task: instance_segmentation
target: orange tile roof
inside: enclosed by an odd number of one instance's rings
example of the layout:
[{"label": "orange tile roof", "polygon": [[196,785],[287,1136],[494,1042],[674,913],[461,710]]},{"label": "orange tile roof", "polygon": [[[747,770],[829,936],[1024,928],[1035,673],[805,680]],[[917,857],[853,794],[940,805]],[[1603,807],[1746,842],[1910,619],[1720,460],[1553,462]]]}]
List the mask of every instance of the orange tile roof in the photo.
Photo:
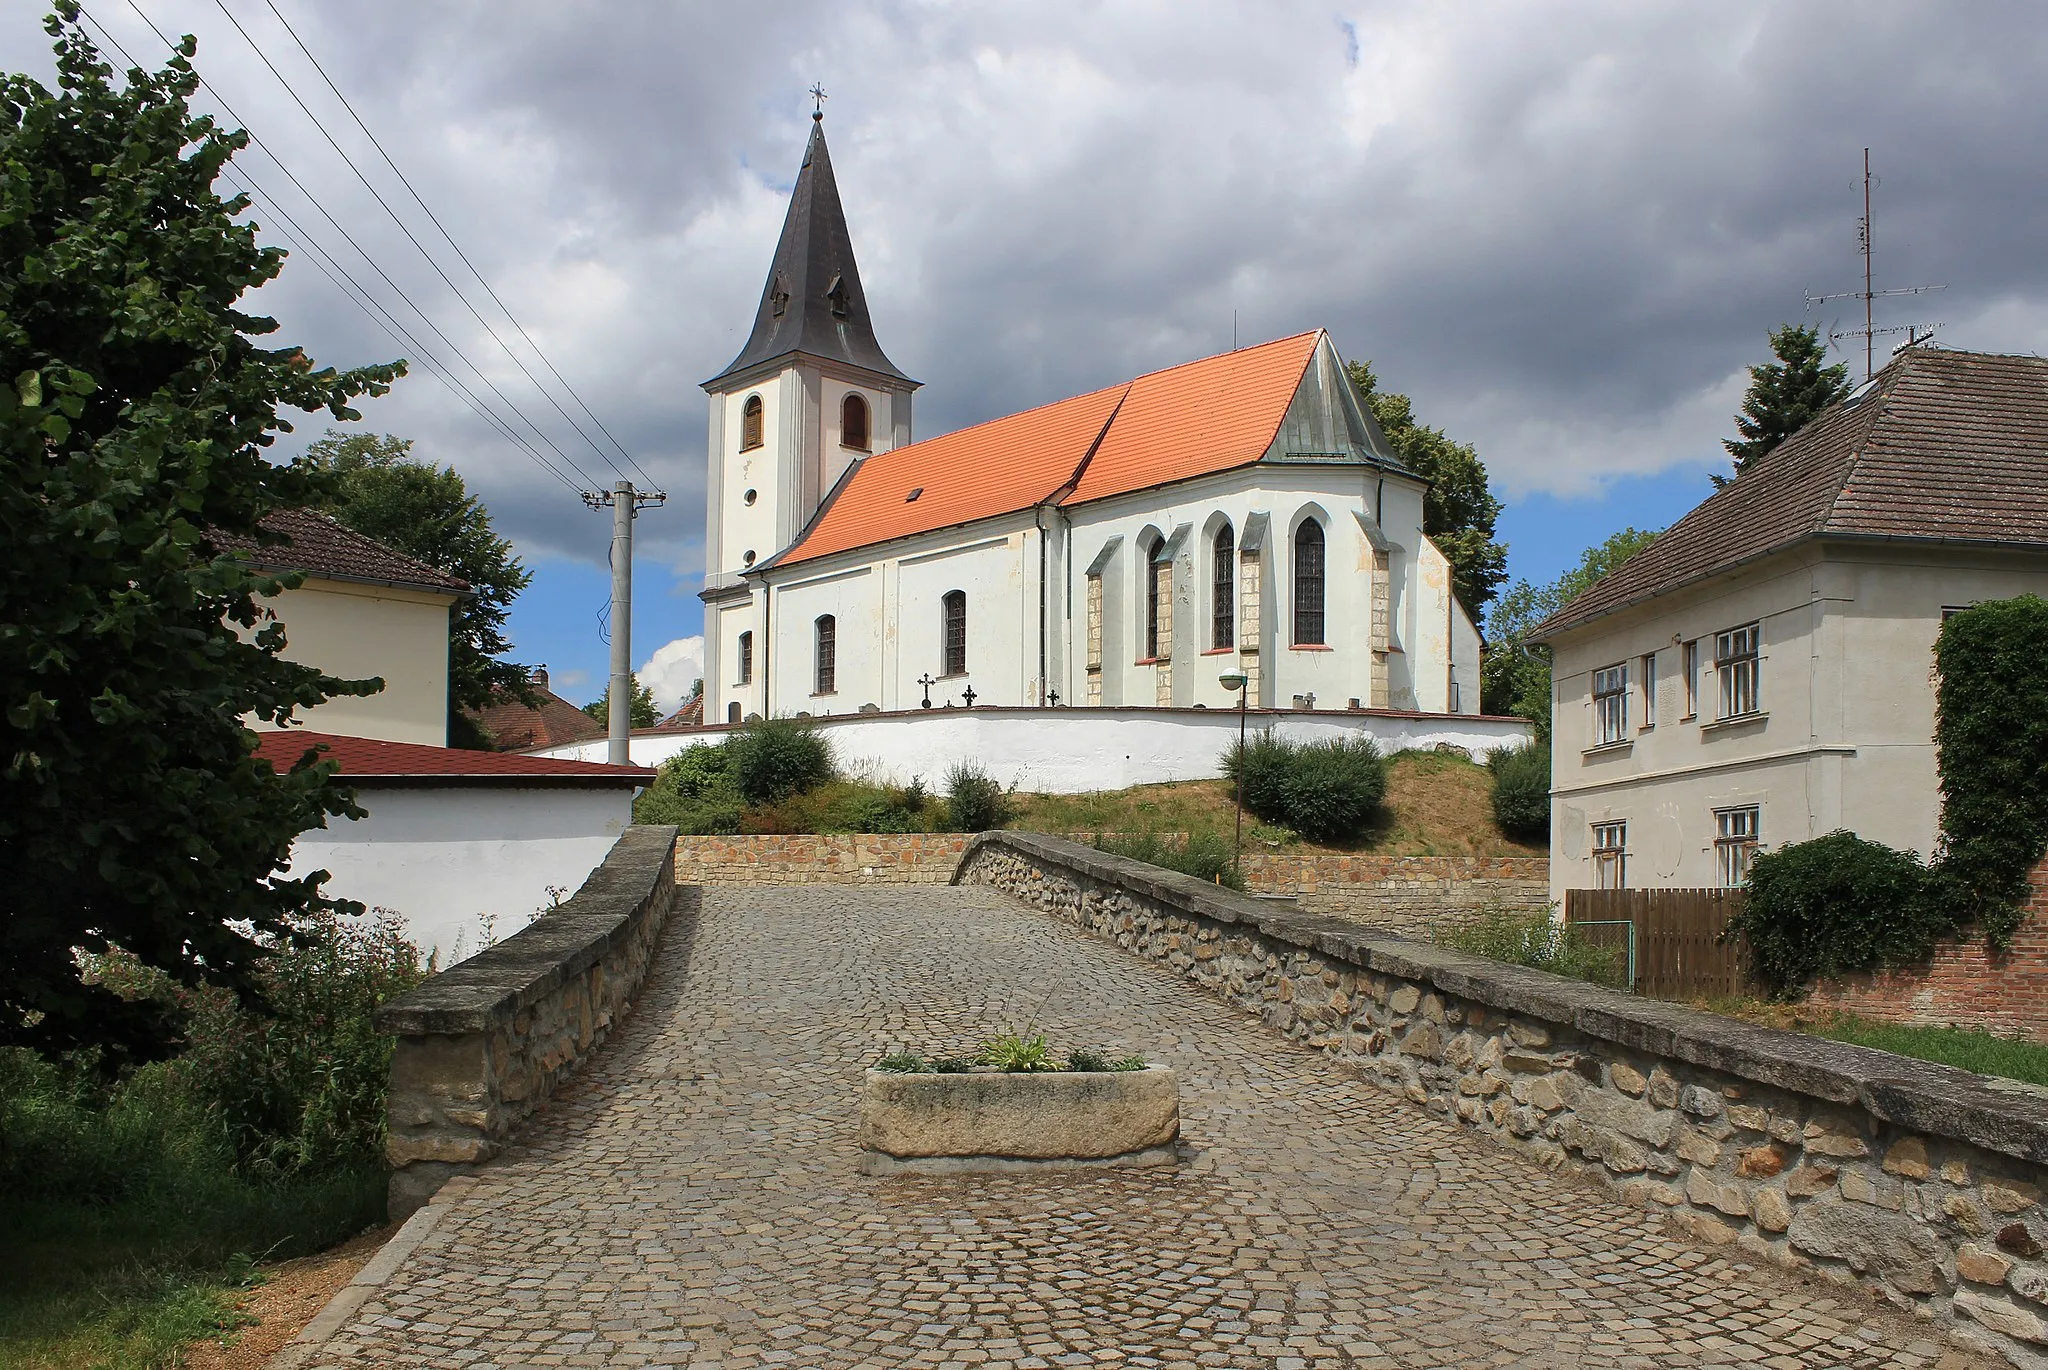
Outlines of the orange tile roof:
[{"label": "orange tile roof", "polygon": [[1322,334],[1318,330],[1140,376],[1132,381],[866,458],[851,470],[795,545],[762,567],[780,566],[1020,510],[1051,500],[1072,484],[1059,503],[1074,504],[1256,462],[1274,439]]}]

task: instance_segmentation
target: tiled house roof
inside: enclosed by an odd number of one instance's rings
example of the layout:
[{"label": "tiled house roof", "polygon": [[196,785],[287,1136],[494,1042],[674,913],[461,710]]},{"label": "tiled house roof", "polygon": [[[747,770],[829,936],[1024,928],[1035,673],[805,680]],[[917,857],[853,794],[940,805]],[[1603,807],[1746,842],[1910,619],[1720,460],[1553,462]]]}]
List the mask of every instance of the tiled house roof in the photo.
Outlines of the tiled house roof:
[{"label": "tiled house roof", "polygon": [[1143,375],[1132,381],[865,458],[851,468],[799,540],[765,566],[783,565],[1025,509],[1053,500],[1073,505],[1256,462],[1271,447],[1323,334],[1318,330]]},{"label": "tiled house roof", "polygon": [[523,750],[585,740],[605,735],[605,726],[571,703],[548,690],[545,672],[537,672],[531,687],[539,705],[530,706],[508,695],[500,695],[476,716],[478,724],[499,751]]},{"label": "tiled house roof", "polygon": [[256,755],[277,770],[289,770],[307,751],[318,750],[323,758],[339,762],[339,777],[353,784],[423,785],[578,786],[643,786],[655,779],[654,769],[394,742],[291,729],[261,733]]},{"label": "tiled house roof", "polygon": [[1686,515],[1657,540],[1539,625],[1532,636],[1540,641],[1609,614],[1815,537],[2028,546],[2048,550],[2048,359],[1949,351],[1923,345],[1902,352],[1867,386],[1831,408]]},{"label": "tiled house roof", "polygon": [[656,723],[655,731],[672,731],[698,728],[703,725],[703,695],[701,691],[687,700],[676,710]]},{"label": "tiled house roof", "polygon": [[457,594],[469,590],[469,584],[347,528],[331,518],[306,508],[275,511],[261,521],[265,529],[289,539],[283,545],[259,546],[252,540],[215,531],[211,539],[220,549],[247,552],[252,564],[275,571],[300,571],[318,577]]}]

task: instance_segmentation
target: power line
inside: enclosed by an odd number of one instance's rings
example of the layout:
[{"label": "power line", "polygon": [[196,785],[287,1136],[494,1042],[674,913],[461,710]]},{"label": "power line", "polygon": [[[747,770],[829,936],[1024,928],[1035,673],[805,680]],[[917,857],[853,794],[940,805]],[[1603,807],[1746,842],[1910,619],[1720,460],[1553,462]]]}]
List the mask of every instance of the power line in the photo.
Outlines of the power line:
[{"label": "power line", "polygon": [[331,133],[227,7],[224,0],[214,0],[218,8],[297,105],[449,289],[548,402],[606,464],[623,480],[626,474],[567,411],[468,298]]},{"label": "power line", "polygon": [[445,227],[380,141],[272,0],[264,0],[267,6],[327,86],[458,257],[536,355],[560,383],[582,411],[643,479],[651,485],[653,480],[603,423],[547,356]]},{"label": "power line", "polygon": [[[476,378],[581,481],[583,488],[596,483],[466,354],[345,228],[275,152],[249,126],[222,95],[218,88],[200,77],[200,84],[208,89],[230,119],[241,125],[253,144],[267,156],[318,213]],[[177,51],[177,46],[141,9],[136,0],[126,0],[131,10],[168,46]],[[274,209],[278,206],[275,196],[266,196]],[[103,32],[108,32],[103,22],[98,24]]]}]

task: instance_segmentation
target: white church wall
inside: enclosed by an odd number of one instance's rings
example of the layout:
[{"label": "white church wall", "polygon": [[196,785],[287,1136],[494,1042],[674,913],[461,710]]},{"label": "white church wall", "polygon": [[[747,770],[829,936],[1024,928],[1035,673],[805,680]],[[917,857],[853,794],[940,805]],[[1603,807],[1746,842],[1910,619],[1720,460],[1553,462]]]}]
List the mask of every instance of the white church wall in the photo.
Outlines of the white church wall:
[{"label": "white church wall", "polygon": [[[930,688],[935,703],[959,697],[971,685],[980,704],[1019,705],[1029,702],[1028,688],[1035,682],[1037,637],[1035,615],[1027,613],[1024,561],[1025,533],[1018,531],[991,534],[983,524],[980,537],[962,539],[960,544],[900,557],[897,567],[895,691],[882,707],[905,710],[919,705],[924,689],[916,682],[927,673],[939,682]],[[944,675],[942,598],[955,589],[966,594],[966,673],[955,676]],[[1035,594],[1036,552],[1030,560]]]},{"label": "white church wall", "polygon": [[1456,698],[1452,700],[1451,712],[1474,714],[1481,712],[1482,662],[1482,639],[1480,631],[1454,596],[1451,604],[1452,626],[1452,675],[1457,685]]},{"label": "white church wall", "polygon": [[[783,449],[793,438],[789,401],[801,390],[794,373],[784,371],[724,395],[713,395],[711,402],[723,410],[713,428],[713,440],[723,442],[722,469],[717,494],[721,507],[711,513],[714,537],[707,549],[707,566],[730,577],[745,568],[747,551],[763,560],[782,548],[788,539],[781,535],[797,493],[792,478],[794,466]],[[759,447],[740,451],[745,401],[757,395],[763,400],[763,441]]]},{"label": "white church wall", "polygon": [[[1039,793],[1085,793],[1155,783],[1216,777],[1220,759],[1239,734],[1236,710],[1133,708],[938,708],[818,719],[814,725],[830,741],[842,770],[878,781],[902,784],[917,776],[934,786],[955,762],[971,760],[1004,784]],[[1371,737],[1388,753],[1406,748],[1461,747],[1481,760],[1495,749],[1528,745],[1533,731],[1523,720],[1455,716],[1336,711],[1295,712],[1254,710],[1247,719],[1252,730],[1273,727],[1284,738],[1305,742],[1355,736]],[[717,744],[729,730],[716,728],[690,733],[640,733],[631,738],[634,763],[656,766],[690,746]],[[538,751],[538,755],[602,760],[605,744],[602,738]]]},{"label": "white church wall", "polygon": [[[776,636],[776,650],[767,667],[772,676],[770,701],[776,713],[822,713],[854,712],[864,703],[878,701],[881,693],[883,620],[881,567],[870,564],[818,575],[775,587],[770,612]],[[834,620],[833,690],[824,694],[818,691],[817,620],[829,614]]]},{"label": "white church wall", "polygon": [[1419,668],[1414,681],[1415,707],[1435,712],[1449,712],[1449,676],[1453,667],[1451,570],[1447,559],[1426,536],[1420,540],[1417,558],[1417,614],[1411,662]]}]

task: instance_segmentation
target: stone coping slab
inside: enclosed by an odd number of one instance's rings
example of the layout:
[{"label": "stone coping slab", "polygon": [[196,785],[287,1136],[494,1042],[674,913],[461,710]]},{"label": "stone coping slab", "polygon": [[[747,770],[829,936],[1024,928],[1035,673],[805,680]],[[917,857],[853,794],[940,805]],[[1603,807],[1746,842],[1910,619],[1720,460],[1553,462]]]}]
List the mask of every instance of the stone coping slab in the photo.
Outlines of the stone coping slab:
[{"label": "stone coping slab", "polygon": [[457,1035],[490,1032],[540,1003],[602,960],[629,931],[635,915],[657,893],[672,858],[677,830],[671,826],[629,826],[607,857],[567,902],[510,937],[436,975],[417,988],[381,1007],[374,1016],[378,1030],[402,1036]]},{"label": "stone coping slab", "polygon": [[1002,831],[979,834],[968,846],[959,871],[970,869],[977,852],[993,845],[1112,884],[1218,923],[1243,926],[1264,936],[1377,973],[1432,984],[1446,993],[1505,1011],[1559,1024],[1647,1055],[1663,1056],[1840,1104],[1856,1104],[1877,1118],[1916,1132],[1949,1137],[2035,1164],[2048,1164],[2048,1090],[1868,1048],[1759,1025],[1484,958],[1235,893],[1185,875],[1064,840],[1031,833]]},{"label": "stone coping slab", "polygon": [[[1026,1165],[1170,1164],[1179,1131],[1178,1081],[1172,1068],[1157,1064],[1124,1072],[910,1073],[870,1069],[865,1072],[858,1136],[871,1173],[899,1168],[996,1169]],[[898,1165],[926,1161],[948,1162],[941,1167]]]}]

